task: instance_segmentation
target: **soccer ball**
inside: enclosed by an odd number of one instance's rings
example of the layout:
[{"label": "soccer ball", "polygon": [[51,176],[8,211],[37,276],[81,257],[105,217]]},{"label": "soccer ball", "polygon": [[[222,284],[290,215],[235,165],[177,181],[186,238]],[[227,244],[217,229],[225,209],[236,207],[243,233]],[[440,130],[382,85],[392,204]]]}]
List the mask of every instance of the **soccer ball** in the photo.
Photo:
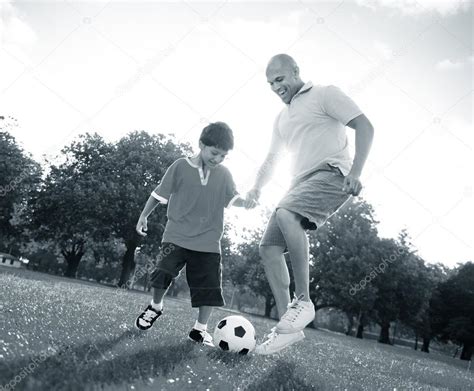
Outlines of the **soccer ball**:
[{"label": "soccer ball", "polygon": [[255,331],[254,327],[248,320],[241,316],[234,315],[223,318],[217,325],[214,331],[214,342],[215,346],[225,351],[234,352],[241,354],[246,354],[253,350],[256,344]]}]

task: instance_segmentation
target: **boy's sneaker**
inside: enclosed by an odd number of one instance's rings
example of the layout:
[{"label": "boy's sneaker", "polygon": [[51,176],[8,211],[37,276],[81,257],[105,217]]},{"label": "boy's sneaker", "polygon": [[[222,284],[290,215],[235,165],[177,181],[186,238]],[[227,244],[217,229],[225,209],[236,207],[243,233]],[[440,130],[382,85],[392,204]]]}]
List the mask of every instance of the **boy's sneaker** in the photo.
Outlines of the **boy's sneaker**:
[{"label": "boy's sneaker", "polygon": [[303,331],[291,334],[281,334],[277,332],[276,328],[272,328],[272,332],[268,335],[268,339],[264,342],[255,348],[255,353],[261,355],[267,355],[276,353],[293,344],[304,339],[305,337]]},{"label": "boy's sneaker", "polygon": [[283,334],[291,334],[296,333],[303,330],[315,317],[315,311],[313,303],[310,301],[303,301],[304,295],[299,296],[297,299],[296,295],[290,304],[288,304],[288,309],[282,317],[276,327],[278,333]]},{"label": "boy's sneaker", "polygon": [[157,310],[150,305],[148,305],[148,306],[137,318],[135,324],[138,329],[143,330],[147,330],[152,327],[153,324],[157,318],[161,315],[162,315],[162,311],[161,310]]},{"label": "boy's sneaker", "polygon": [[194,328],[193,328],[189,334],[189,339],[195,342],[201,343],[208,346],[214,347],[213,340],[212,336],[206,331],[198,330]]}]

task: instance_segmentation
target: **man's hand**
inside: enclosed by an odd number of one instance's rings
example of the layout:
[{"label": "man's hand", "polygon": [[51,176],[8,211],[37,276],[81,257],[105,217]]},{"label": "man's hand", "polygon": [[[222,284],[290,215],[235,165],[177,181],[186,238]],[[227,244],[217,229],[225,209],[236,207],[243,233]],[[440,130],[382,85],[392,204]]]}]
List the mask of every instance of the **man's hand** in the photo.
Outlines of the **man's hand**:
[{"label": "man's hand", "polygon": [[146,236],[147,226],[147,218],[140,217],[136,226],[136,231],[139,235],[144,236]]},{"label": "man's hand", "polygon": [[260,190],[256,189],[252,189],[247,193],[246,198],[244,203],[244,207],[247,209],[250,209],[255,208],[258,203],[258,200],[260,196]]},{"label": "man's hand", "polygon": [[342,190],[349,194],[354,196],[358,196],[362,189],[362,185],[359,179],[359,176],[355,175],[356,174],[349,173],[344,179],[343,187]]}]

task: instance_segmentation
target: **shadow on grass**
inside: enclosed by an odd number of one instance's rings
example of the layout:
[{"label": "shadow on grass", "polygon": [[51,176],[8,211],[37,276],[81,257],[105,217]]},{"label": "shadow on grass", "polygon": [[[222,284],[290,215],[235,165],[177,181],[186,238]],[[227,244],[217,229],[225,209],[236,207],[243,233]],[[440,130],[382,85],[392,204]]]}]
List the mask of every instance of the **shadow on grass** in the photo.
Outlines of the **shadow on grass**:
[{"label": "shadow on grass", "polygon": [[231,369],[240,367],[252,368],[250,372],[242,382],[241,384],[234,384],[243,390],[253,390],[257,391],[266,390],[321,390],[325,387],[308,384],[296,370],[296,364],[280,359],[269,369],[266,365],[263,367],[256,366],[255,356],[249,355],[230,354],[219,350],[215,350],[208,353],[207,357],[211,360],[217,361],[224,364],[227,368]]},{"label": "shadow on grass", "polygon": [[278,360],[273,368],[265,375],[252,377],[247,382],[245,389],[258,391],[263,390],[278,390],[282,391],[291,390],[321,390],[326,389],[322,386],[319,386],[307,383],[300,372],[299,376],[295,363],[289,363],[283,360]]},{"label": "shadow on grass", "polygon": [[[86,343],[78,346],[60,345],[53,345],[56,354],[43,354],[32,356],[14,361],[0,362],[0,385],[4,386],[10,383],[10,389],[21,390],[81,390],[96,387],[100,384],[119,384],[132,382],[138,380],[145,380],[151,377],[165,376],[175,368],[186,361],[196,359],[196,353],[192,353],[196,345],[190,341],[177,344],[154,346],[152,348],[131,353],[126,351],[121,354],[113,354],[109,351],[115,346],[122,343],[143,339],[143,332],[129,330],[115,338],[93,343]],[[21,377],[22,372],[27,375]]]}]

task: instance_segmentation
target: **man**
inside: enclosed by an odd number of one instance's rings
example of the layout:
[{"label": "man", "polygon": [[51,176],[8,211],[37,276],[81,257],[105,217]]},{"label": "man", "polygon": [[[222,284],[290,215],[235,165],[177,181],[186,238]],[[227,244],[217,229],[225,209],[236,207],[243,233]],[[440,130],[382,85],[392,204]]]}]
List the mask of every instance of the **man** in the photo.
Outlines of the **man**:
[{"label": "man", "polygon": [[[335,86],[323,86],[301,81],[298,65],[288,54],[278,54],[271,59],[266,70],[267,80],[273,90],[286,105],[275,120],[270,149],[258,172],[254,187],[248,194],[247,199],[257,203],[262,188],[271,178],[275,164],[284,147],[291,153],[293,180],[289,190],[277,206],[270,219],[260,244],[260,255],[264,264],[266,274],[275,299],[280,321],[269,335],[267,340],[256,348],[257,354],[273,354],[304,338],[303,329],[314,319],[315,311],[309,295],[309,245],[305,230],[314,230],[320,226],[348,200],[351,195],[358,196],[362,187],[359,179],[372,142],[374,129],[370,122],[354,102]],[[295,298],[290,302],[289,288],[290,280],[284,257],[285,251],[289,252],[295,283]],[[345,125],[355,129],[355,155],[353,161],[349,154]]]}]

